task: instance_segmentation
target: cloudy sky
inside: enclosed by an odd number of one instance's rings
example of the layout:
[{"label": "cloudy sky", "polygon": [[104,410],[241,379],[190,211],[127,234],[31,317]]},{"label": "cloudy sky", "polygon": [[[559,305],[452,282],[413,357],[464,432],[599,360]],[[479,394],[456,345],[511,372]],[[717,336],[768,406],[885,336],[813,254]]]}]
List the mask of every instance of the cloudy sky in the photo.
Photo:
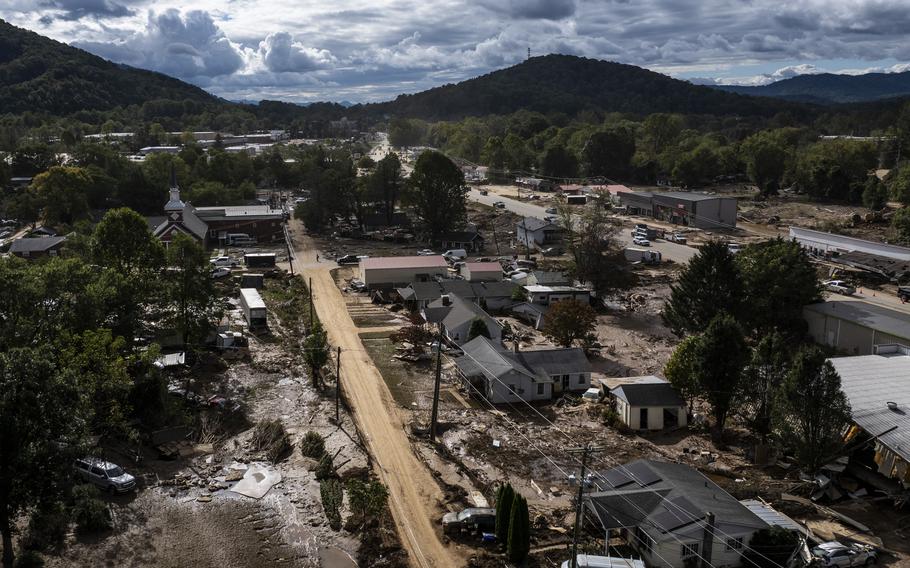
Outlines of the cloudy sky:
[{"label": "cloudy sky", "polygon": [[533,54],[562,53],[630,63],[698,83],[763,84],[802,73],[827,72],[903,71],[910,68],[910,11],[905,0],[266,0],[0,0],[0,18],[110,59],[171,74],[231,100],[279,99],[293,101],[376,101],[467,78],[522,61],[529,46]]}]

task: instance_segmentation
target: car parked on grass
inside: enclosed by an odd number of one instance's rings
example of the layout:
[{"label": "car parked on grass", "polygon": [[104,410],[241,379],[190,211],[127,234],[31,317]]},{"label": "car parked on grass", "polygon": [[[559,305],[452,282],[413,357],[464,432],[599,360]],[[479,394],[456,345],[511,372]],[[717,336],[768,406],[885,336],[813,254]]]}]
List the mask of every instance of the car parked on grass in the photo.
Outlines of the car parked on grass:
[{"label": "car parked on grass", "polygon": [[844,295],[853,295],[856,291],[856,289],[848,283],[842,280],[832,280],[823,282],[823,286],[827,291],[837,293]]},{"label": "car parked on grass", "polygon": [[112,494],[129,492],[136,487],[136,478],[125,471],[119,466],[96,457],[85,457],[74,461],[73,467],[76,474],[86,482],[91,483]]},{"label": "car parked on grass", "polygon": [[442,519],[443,531],[445,534],[468,533],[474,534],[475,533],[492,532],[495,528],[496,510],[492,508],[468,508],[458,512],[451,512],[444,515]]},{"label": "car parked on grass", "polygon": [[877,561],[877,555],[875,550],[871,546],[859,544],[845,545],[835,541],[831,541],[819,545],[811,550],[812,555],[816,564],[826,567],[849,567],[871,565]]}]

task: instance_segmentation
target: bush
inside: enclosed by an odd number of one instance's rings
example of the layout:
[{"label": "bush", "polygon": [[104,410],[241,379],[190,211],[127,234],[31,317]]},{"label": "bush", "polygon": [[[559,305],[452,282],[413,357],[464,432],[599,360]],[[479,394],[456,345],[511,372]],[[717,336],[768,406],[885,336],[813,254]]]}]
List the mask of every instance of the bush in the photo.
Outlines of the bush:
[{"label": "bush", "polygon": [[620,416],[612,406],[607,405],[602,408],[601,417],[603,422],[606,426],[618,429],[624,426]]},{"label": "bush", "polygon": [[330,526],[333,530],[339,530],[341,527],[341,517],[340,510],[343,499],[343,486],[341,481],[337,479],[327,479],[320,484],[320,493],[324,511]]},{"label": "bush", "polygon": [[102,531],[111,528],[111,517],[107,504],[100,499],[100,492],[95,486],[87,484],[74,486],[72,493],[74,503],[72,513],[78,531],[82,533],[90,533]]},{"label": "bush", "polygon": [[332,458],[329,454],[325,453],[320,460],[315,471],[316,480],[322,480],[335,477],[335,471]]},{"label": "bush", "polygon": [[318,433],[314,431],[307,431],[300,443],[300,449],[303,456],[319,460],[325,453],[325,447],[324,438]]},{"label": "bush", "polygon": [[26,550],[19,554],[16,559],[15,568],[41,568],[46,565],[43,557],[34,550]]},{"label": "bush", "polygon": [[24,548],[30,550],[47,550],[59,547],[63,544],[69,525],[69,517],[62,503],[54,502],[35,511],[30,517],[27,531],[22,543]]},{"label": "bush", "polygon": [[269,461],[276,463],[288,455],[293,447],[289,436],[284,427],[279,420],[269,420],[258,423],[255,429],[251,442],[254,450],[259,451],[263,451]]},{"label": "bush", "polygon": [[357,479],[349,481],[347,487],[351,512],[351,520],[359,524],[366,524],[372,520],[381,518],[385,511],[388,497],[388,490],[380,481],[365,482]]}]

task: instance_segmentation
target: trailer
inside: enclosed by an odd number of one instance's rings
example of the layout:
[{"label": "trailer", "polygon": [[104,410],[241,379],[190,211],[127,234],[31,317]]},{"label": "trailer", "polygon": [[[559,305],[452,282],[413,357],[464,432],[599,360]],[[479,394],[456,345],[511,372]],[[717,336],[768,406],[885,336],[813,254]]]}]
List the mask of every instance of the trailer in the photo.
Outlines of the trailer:
[{"label": "trailer", "polygon": [[635,263],[635,262],[639,262],[643,264],[659,264],[662,260],[662,256],[659,251],[643,249],[644,248],[628,247],[624,249],[624,255],[627,261]]},{"label": "trailer", "polygon": [[244,255],[244,263],[249,268],[271,268],[275,267],[276,261],[276,253],[249,253]]},{"label": "trailer", "polygon": [[241,281],[240,285],[241,289],[246,288],[254,288],[258,290],[263,288],[264,284],[264,275],[255,273],[249,273],[241,275]]},{"label": "trailer", "polygon": [[259,293],[255,288],[242,288],[240,291],[240,305],[244,316],[250,328],[263,327],[267,326],[266,306]]}]

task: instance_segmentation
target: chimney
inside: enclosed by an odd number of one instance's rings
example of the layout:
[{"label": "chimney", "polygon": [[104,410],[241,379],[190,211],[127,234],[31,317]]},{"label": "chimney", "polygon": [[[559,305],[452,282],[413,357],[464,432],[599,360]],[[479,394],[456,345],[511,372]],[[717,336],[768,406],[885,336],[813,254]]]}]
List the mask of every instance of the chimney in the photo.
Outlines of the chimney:
[{"label": "chimney", "polygon": [[443,294],[441,297],[442,305],[445,306],[450,306],[451,304],[451,298],[449,294]]},{"label": "chimney", "polygon": [[513,349],[516,354],[520,351],[520,343],[519,339],[516,338],[513,342]]}]

